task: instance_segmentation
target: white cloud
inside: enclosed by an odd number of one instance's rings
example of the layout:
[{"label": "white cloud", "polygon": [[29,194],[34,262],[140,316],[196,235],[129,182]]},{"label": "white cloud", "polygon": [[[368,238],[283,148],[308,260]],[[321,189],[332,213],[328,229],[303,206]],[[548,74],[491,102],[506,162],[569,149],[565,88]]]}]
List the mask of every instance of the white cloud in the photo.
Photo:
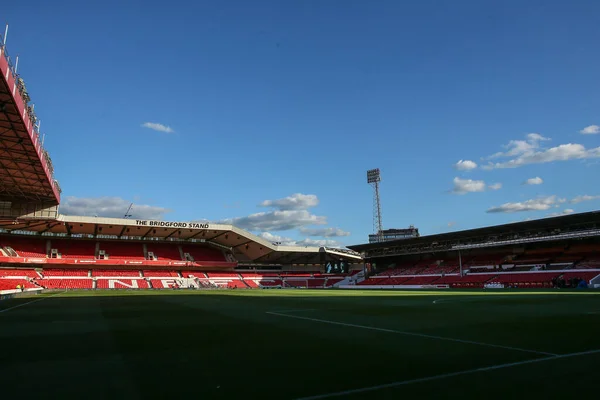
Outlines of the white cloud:
[{"label": "white cloud", "polygon": [[488,158],[512,157],[527,153],[539,148],[540,142],[545,141],[551,140],[537,133],[530,133],[526,135],[526,140],[512,140],[507,143],[509,144],[502,146],[508,150],[505,152],[499,152],[494,154]]},{"label": "white cloud", "polygon": [[472,170],[477,168],[477,164],[474,162],[470,160],[459,160],[454,166],[455,169],[461,171],[467,171]]},{"label": "white cloud", "polygon": [[[91,216],[115,218],[123,218],[128,209],[131,201],[116,197],[80,198],[71,196],[63,200],[59,208],[60,213],[66,215],[87,216]],[[165,208],[141,204],[134,204],[132,208],[129,212],[132,218],[143,219],[162,220],[165,214],[172,211]]]},{"label": "white cloud", "polygon": [[335,247],[340,246],[338,242],[334,240],[315,240],[306,238],[301,240],[295,240],[288,237],[273,234],[269,232],[262,232],[259,236],[277,245],[292,246],[322,247]]},{"label": "white cloud", "polygon": [[543,183],[543,179],[539,177],[534,177],[536,178],[530,178],[526,180],[523,184],[526,185],[540,185]]},{"label": "white cloud", "polygon": [[489,189],[494,190],[498,190],[502,188],[502,183],[494,183],[496,184],[488,185]]},{"label": "white cloud", "polygon": [[317,206],[320,203],[316,195],[308,194],[308,195],[297,193],[290,196],[280,199],[272,200],[266,200],[260,203],[260,207],[270,207],[275,208],[279,210],[305,210],[309,208]]},{"label": "white cloud", "polygon": [[314,225],[325,225],[327,221],[326,217],[313,215],[308,210],[274,210],[276,211],[262,212],[253,214],[243,217],[230,218],[219,221],[218,223],[231,224],[244,229],[256,231],[283,231],[295,229],[303,226]]},{"label": "white cloud", "polygon": [[316,240],[307,238],[302,240],[301,240],[296,243],[297,246],[307,246],[312,247],[310,246],[329,247],[339,247],[340,244],[337,241],[328,239],[320,239]]},{"label": "white cloud", "polygon": [[531,143],[543,141],[549,141],[552,139],[542,136],[541,134],[535,133],[530,133],[526,135],[526,139]]},{"label": "white cloud", "polygon": [[564,210],[558,213],[552,213],[547,215],[550,217],[554,217],[558,216],[567,215],[574,213],[574,210],[572,209],[564,209]]},{"label": "white cloud", "polygon": [[600,132],[600,126],[596,125],[591,125],[586,127],[579,132],[582,134],[599,134]]},{"label": "white cloud", "polygon": [[147,122],[143,124],[140,126],[147,128],[157,131],[161,132],[170,133],[174,133],[174,130],[170,127],[159,123]]},{"label": "white cloud", "polygon": [[453,179],[454,186],[451,192],[455,194],[464,194],[472,192],[481,192],[485,191],[486,185],[484,181],[480,180],[463,179],[456,177]]},{"label": "white cloud", "polygon": [[456,222],[452,221],[450,222],[448,222],[447,225],[448,228],[454,227],[456,224]]},{"label": "white cloud", "polygon": [[[302,234],[310,236],[335,237],[348,236],[351,234],[339,228],[309,228],[311,225],[327,225],[327,217],[312,214],[308,209],[319,205],[319,200],[317,195],[297,193],[281,199],[263,201],[257,206],[262,207],[270,207],[275,209],[269,211],[261,212],[241,217],[229,218],[216,222],[218,223],[231,224],[244,229],[266,233],[275,231],[278,232],[298,229]],[[309,243],[307,238],[303,243]],[[300,241],[293,241],[299,244]]]},{"label": "white cloud", "polygon": [[497,158],[512,158],[506,161],[493,163],[492,162],[482,167],[486,170],[504,168],[515,168],[530,164],[536,164],[577,159],[581,159],[600,158],[600,147],[587,149],[583,145],[572,143],[564,144],[545,149],[540,149],[540,142],[550,140],[538,134],[527,134],[526,140],[512,140],[505,146],[508,150],[504,152],[497,153],[489,157],[490,159]]},{"label": "white cloud", "polygon": [[489,213],[511,213],[529,211],[540,211],[549,209],[565,202],[567,200],[558,198],[554,195],[550,196],[535,199],[531,199],[524,202],[506,203],[502,204],[502,205],[489,208],[486,212]]},{"label": "white cloud", "polygon": [[269,232],[263,232],[258,235],[258,236],[264,238],[264,239],[269,241],[272,243],[282,245],[295,245],[296,241],[288,237],[273,234]]},{"label": "white cloud", "polygon": [[580,195],[570,200],[570,203],[575,204],[577,204],[586,201],[590,201],[598,199],[600,199],[600,195],[590,196],[592,195]]},{"label": "white cloud", "polygon": [[302,227],[298,230],[303,234],[308,236],[327,237],[325,238],[332,237],[341,237],[350,236],[350,232],[342,230],[343,229],[330,227],[328,228],[308,228]]}]

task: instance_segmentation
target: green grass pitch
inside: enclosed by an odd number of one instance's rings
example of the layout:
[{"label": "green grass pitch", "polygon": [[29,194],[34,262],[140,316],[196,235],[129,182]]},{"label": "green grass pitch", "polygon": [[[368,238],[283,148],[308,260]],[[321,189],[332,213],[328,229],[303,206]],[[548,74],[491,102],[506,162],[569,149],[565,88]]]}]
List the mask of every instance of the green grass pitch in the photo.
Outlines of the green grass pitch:
[{"label": "green grass pitch", "polygon": [[574,292],[558,291],[463,291],[217,290],[213,291],[110,291],[49,293],[0,301],[0,397],[5,398],[116,398],[289,399],[316,398],[381,399],[478,398],[568,398],[597,395],[600,360],[600,293],[589,291]]}]

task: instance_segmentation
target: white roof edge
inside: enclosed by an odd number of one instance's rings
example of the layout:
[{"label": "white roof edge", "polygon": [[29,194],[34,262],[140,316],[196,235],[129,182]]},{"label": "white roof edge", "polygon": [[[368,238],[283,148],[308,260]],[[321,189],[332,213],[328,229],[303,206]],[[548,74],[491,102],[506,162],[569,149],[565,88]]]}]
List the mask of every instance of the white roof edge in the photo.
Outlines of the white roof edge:
[{"label": "white roof edge", "polygon": [[285,252],[296,252],[313,253],[317,253],[321,251],[321,247],[311,246],[293,246],[279,245],[277,246],[276,247],[276,251]]},{"label": "white roof edge", "polygon": [[[203,222],[193,221],[190,223],[209,224],[209,230],[230,231],[243,236],[273,251],[282,252],[293,252],[316,253],[321,251],[332,252],[331,250],[315,246],[296,246],[276,245],[265,239],[246,230],[230,224],[217,224],[210,222]],[[139,226],[136,219],[98,217],[80,216],[64,215],[60,215],[55,219],[60,222],[71,223],[99,224],[108,225],[131,226]],[[353,256],[341,252],[339,253],[335,254],[346,256]],[[196,228],[192,227],[192,229],[207,229],[205,228]]]},{"label": "white roof edge", "polygon": [[254,241],[255,242],[260,244],[274,251],[276,251],[276,246],[267,240],[250,232],[232,225],[227,225],[231,231],[244,236]]},{"label": "white roof edge", "polygon": [[[140,226],[136,221],[157,221],[159,220],[143,220],[132,218],[130,219],[124,218],[91,217],[87,216],[60,215],[55,219],[60,222],[81,223],[128,226]],[[206,221],[192,221],[188,222],[184,221],[175,221],[176,223],[197,224],[208,224],[210,230],[231,230],[232,225],[217,224]],[[206,229],[204,228],[199,228],[189,227],[193,229]],[[177,228],[176,226],[172,226],[169,228]],[[151,225],[144,225],[149,227]],[[159,221],[163,222],[167,221]]]},{"label": "white roof edge", "polygon": [[325,249],[326,252],[331,253],[345,257],[353,258],[358,260],[362,260],[362,257],[359,255],[352,254],[344,252],[340,252],[330,249]]}]

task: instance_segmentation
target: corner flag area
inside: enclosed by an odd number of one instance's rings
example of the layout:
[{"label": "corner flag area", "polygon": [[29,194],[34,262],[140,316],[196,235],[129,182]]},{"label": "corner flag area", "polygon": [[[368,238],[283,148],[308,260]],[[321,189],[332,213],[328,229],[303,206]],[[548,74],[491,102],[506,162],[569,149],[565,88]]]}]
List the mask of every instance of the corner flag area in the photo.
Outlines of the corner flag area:
[{"label": "corner flag area", "polygon": [[[5,300],[0,303],[0,334],[3,344],[0,378],[3,397],[26,396],[39,389],[48,397],[140,398],[155,397],[313,399],[342,398],[357,399],[462,397],[466,398],[567,397],[574,393],[591,393],[596,382],[600,353],[597,328],[600,324],[600,293],[585,291],[451,291],[320,291],[314,290],[260,291],[141,291],[50,292]],[[43,376],[43,382],[56,382],[37,389],[34,384]],[[575,386],[569,377],[577,377]]]}]

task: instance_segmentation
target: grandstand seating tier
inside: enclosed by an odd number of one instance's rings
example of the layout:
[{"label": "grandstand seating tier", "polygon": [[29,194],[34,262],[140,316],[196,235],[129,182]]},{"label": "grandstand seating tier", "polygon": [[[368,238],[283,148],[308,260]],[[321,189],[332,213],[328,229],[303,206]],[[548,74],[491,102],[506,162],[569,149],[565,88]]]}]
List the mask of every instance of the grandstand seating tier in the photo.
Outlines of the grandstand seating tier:
[{"label": "grandstand seating tier", "polygon": [[38,283],[42,286],[48,289],[93,289],[93,280],[88,278],[89,279],[71,279],[67,278],[63,279],[52,279],[48,279],[38,280]]},{"label": "grandstand seating tier", "polygon": [[142,272],[145,278],[146,277],[173,277],[178,278],[179,274],[175,271],[171,270],[143,270]]},{"label": "grandstand seating tier", "polygon": [[147,251],[152,252],[155,257],[160,260],[183,261],[179,250],[179,246],[175,244],[155,243],[147,243]]},{"label": "grandstand seating tier", "polygon": [[104,250],[109,259],[128,260],[137,260],[141,261],[147,259],[144,255],[143,246],[141,243],[113,242],[101,242],[99,246],[99,250]]},{"label": "grandstand seating tier", "polygon": [[66,259],[78,259],[91,260],[96,258],[95,254],[96,248],[96,241],[64,240],[51,240],[51,247],[56,250],[61,254],[61,258]]},{"label": "grandstand seating tier", "polygon": [[207,274],[209,278],[224,278],[235,279],[239,279],[239,275],[238,273],[230,272],[208,272]]},{"label": "grandstand seating tier", "polygon": [[283,286],[283,283],[281,279],[274,279],[270,278],[268,279],[262,279],[258,280],[258,284],[261,286],[266,287],[272,287]]},{"label": "grandstand seating tier", "polygon": [[570,272],[566,272],[560,276],[560,278],[566,280],[574,278],[577,278],[585,280],[589,282],[592,279],[599,275],[600,275],[600,271],[568,271]]},{"label": "grandstand seating tier", "polygon": [[36,285],[24,279],[13,279],[1,278],[0,281],[0,290],[14,290],[16,289],[18,285],[24,286],[26,289],[30,289],[38,287]]},{"label": "grandstand seating tier", "polygon": [[44,277],[51,276],[88,276],[89,274],[89,270],[87,269],[48,269],[44,268],[42,273]]},{"label": "grandstand seating tier", "polygon": [[204,246],[191,246],[187,245],[182,247],[183,253],[187,253],[191,255],[195,261],[202,262],[226,262],[225,256],[224,256],[222,251],[210,247]]},{"label": "grandstand seating tier", "polygon": [[161,279],[151,278],[150,281],[152,288],[157,289],[167,289],[172,287],[173,283],[175,283],[176,278],[171,278]]},{"label": "grandstand seating tier", "polygon": [[145,289],[149,288],[148,283],[143,279],[114,278],[116,279],[98,279],[96,282],[97,288],[102,289]]},{"label": "grandstand seating tier", "polygon": [[13,249],[19,257],[46,258],[47,254],[46,252],[47,240],[33,239],[25,237],[14,237],[0,236],[0,247],[4,248],[9,247]]},{"label": "grandstand seating tier", "polygon": [[97,277],[139,277],[140,275],[139,270],[128,270],[122,269],[124,270],[98,269],[94,269],[92,272],[92,276]]},{"label": "grandstand seating tier", "polygon": [[35,278],[33,277],[39,277],[35,270],[31,269],[6,269],[2,268],[1,270],[0,268],[0,277],[5,276],[23,276]]}]

